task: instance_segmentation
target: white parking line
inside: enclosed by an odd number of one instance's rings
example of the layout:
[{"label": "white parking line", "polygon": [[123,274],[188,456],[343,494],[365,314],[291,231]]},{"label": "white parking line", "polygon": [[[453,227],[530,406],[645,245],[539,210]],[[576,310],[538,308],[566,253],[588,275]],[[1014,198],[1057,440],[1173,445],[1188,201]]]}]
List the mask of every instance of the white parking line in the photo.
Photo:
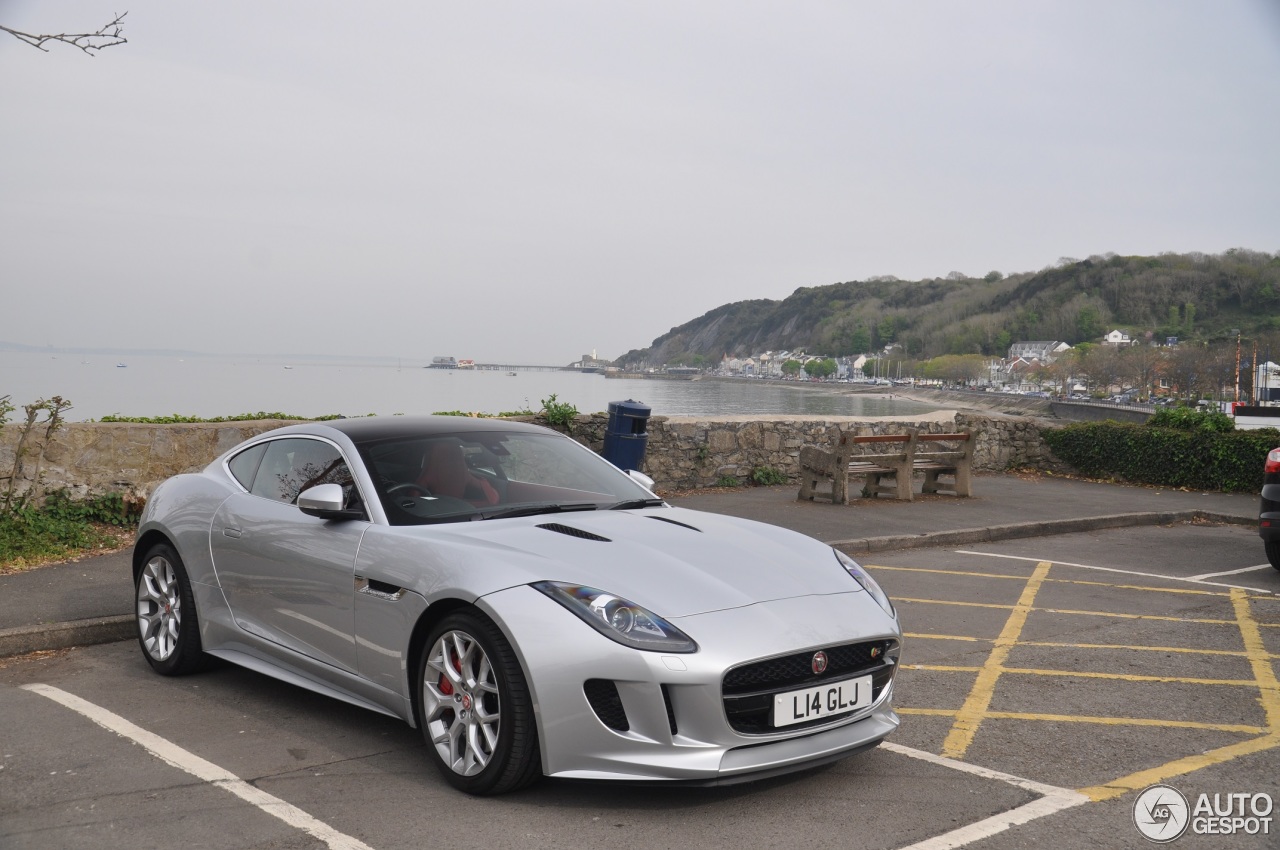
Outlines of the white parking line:
[{"label": "white parking line", "polygon": [[1196,583],[1209,586],[1239,589],[1258,594],[1275,594],[1275,592],[1267,589],[1216,582],[1205,581],[1200,577],[1182,577],[1084,564],[1060,561],[1041,557],[1028,557],[969,550],[955,550],[957,554],[968,554],[986,557],[1033,562],[1037,563],[1046,560],[1055,565],[1079,568],[1149,578]]},{"label": "white parking line", "polygon": [[883,742],[880,747],[889,751],[988,779],[1004,782],[1044,796],[1023,805],[905,847],[899,850],[953,850],[1048,815],[1086,803],[1090,798],[1074,790],[1057,787],[889,742]]},{"label": "white parking line", "polygon": [[109,711],[72,694],[51,686],[36,683],[20,686],[26,690],[42,695],[82,715],[102,727],[138,744],[166,763],[237,796],[268,814],[320,840],[333,850],[373,850],[369,846],[354,838],[341,833],[296,807],[248,783],[220,767],[197,756]]},{"label": "white parking line", "polygon": [[1240,574],[1244,573],[1257,571],[1271,568],[1270,563],[1264,563],[1259,565],[1233,570],[1209,573],[1191,577],[1187,580],[1194,581],[1200,581],[1209,578]]}]

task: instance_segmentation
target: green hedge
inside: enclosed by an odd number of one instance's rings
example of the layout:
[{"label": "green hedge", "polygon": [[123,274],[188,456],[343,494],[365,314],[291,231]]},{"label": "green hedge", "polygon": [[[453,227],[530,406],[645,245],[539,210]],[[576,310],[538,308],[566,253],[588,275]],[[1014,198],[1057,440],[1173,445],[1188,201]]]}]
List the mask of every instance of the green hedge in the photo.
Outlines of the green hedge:
[{"label": "green hedge", "polygon": [[1163,427],[1151,424],[1130,424],[1107,421],[1099,423],[1082,423],[1042,431],[1044,439],[1056,456],[1087,477],[1115,478],[1137,483],[1201,490],[1257,493],[1261,491],[1266,454],[1280,445],[1280,429],[1218,431],[1210,423],[1190,428]]}]

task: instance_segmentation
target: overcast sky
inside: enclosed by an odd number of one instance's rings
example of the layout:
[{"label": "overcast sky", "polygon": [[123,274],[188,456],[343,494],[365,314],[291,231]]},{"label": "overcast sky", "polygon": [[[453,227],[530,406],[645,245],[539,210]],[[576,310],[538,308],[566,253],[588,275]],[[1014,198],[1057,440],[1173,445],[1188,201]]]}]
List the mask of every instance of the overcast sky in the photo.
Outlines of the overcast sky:
[{"label": "overcast sky", "polygon": [[928,2],[421,2],[0,0],[0,24],[35,33],[94,30],[124,8],[127,43],[91,58],[64,46],[42,53],[0,33],[0,317],[0,340],[37,345],[181,348],[208,352],[468,357],[490,362],[563,363],[592,350],[611,359],[719,305],[748,298],[784,298],[797,288],[892,274],[904,279],[1040,269],[1065,256],[1280,248],[1280,5],[1275,0]]}]

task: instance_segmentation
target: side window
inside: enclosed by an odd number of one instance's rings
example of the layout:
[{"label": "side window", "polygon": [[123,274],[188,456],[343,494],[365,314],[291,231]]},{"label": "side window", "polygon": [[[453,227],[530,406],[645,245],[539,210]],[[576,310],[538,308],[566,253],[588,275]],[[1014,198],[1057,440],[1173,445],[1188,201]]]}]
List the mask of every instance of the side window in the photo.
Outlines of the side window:
[{"label": "side window", "polygon": [[349,508],[358,500],[351,473],[345,461],[335,447],[320,440],[302,439],[282,439],[269,442],[250,491],[256,495],[291,504],[295,502],[299,493],[318,484],[335,483],[344,487]]},{"label": "side window", "polygon": [[251,487],[254,476],[258,468],[264,453],[267,448],[267,444],[260,444],[239,453],[228,461],[228,468],[235,479],[248,491]]}]

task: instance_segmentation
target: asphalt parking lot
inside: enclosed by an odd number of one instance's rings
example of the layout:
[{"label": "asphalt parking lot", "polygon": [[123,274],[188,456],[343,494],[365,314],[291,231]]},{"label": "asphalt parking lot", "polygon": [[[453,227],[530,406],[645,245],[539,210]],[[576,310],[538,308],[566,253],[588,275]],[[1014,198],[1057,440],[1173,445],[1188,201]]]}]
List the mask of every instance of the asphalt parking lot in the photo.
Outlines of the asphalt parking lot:
[{"label": "asphalt parking lot", "polygon": [[[525,792],[495,799],[471,799],[448,788],[426,761],[417,732],[400,723],[230,666],[178,680],[152,675],[132,641],[0,660],[0,716],[24,719],[0,726],[0,846],[7,848],[251,847],[256,848],[580,847],[619,843],[648,847],[1148,847],[1132,820],[1138,790],[1163,781],[1195,803],[1200,794],[1280,800],[1280,682],[1280,574],[1265,565],[1256,533],[1248,527],[1186,524],[1042,537],[957,548],[923,548],[861,556],[898,604],[907,636],[896,696],[903,727],[877,750],[807,773],[724,789],[667,789],[545,781]],[[1242,823],[1236,835],[1186,833],[1175,846],[1248,848],[1280,846],[1274,831],[1249,835]]]}]

